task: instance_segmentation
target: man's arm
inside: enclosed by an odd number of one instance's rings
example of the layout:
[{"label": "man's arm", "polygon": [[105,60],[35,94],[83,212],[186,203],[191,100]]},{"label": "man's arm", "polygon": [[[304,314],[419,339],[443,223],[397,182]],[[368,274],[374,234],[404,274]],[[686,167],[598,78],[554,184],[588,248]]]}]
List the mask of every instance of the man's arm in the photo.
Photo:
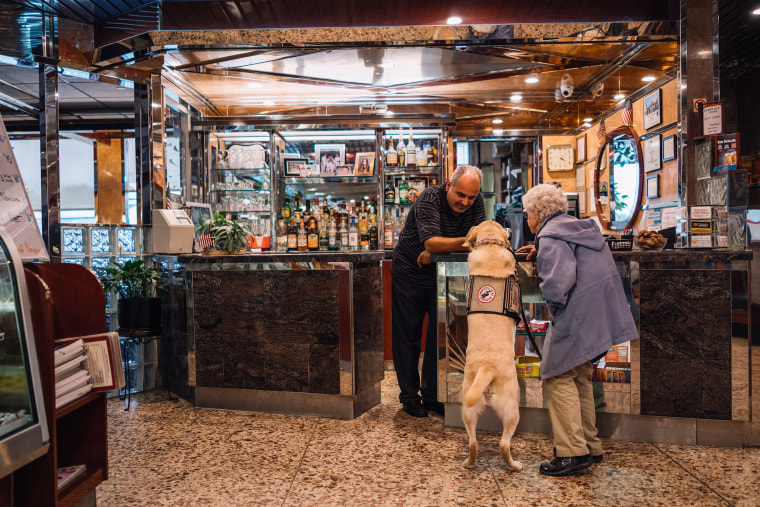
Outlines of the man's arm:
[{"label": "man's arm", "polygon": [[428,239],[424,242],[425,250],[434,254],[441,253],[464,252],[469,252],[471,249],[462,245],[466,242],[466,237],[452,238],[436,236]]}]

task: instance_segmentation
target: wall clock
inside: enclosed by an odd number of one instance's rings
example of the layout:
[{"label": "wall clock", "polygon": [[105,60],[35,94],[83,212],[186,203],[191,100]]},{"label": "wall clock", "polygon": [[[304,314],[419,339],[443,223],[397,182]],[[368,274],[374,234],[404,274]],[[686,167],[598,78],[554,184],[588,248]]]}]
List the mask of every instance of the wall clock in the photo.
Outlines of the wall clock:
[{"label": "wall clock", "polygon": [[574,148],[570,145],[556,145],[547,147],[547,168],[549,171],[558,170],[569,170],[574,169],[575,156],[574,155]]}]

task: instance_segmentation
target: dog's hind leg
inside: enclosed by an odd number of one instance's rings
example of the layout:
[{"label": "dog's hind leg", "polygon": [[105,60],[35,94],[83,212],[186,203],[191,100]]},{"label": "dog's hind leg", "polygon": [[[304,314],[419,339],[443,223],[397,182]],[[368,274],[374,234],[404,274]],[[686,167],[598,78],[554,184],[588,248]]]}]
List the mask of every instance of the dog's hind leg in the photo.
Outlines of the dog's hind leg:
[{"label": "dog's hind leg", "polygon": [[462,418],[469,440],[468,453],[468,457],[462,465],[466,468],[475,468],[477,463],[478,445],[476,430],[478,417],[484,406],[482,399],[474,405],[469,406],[463,403],[462,408]]},{"label": "dog's hind leg", "polygon": [[[519,421],[519,407],[517,402],[517,398],[511,394],[507,396],[494,396],[491,403],[502,421],[503,427],[503,431],[499,446],[502,457],[508,469],[515,471],[521,471],[523,468],[522,463],[511,458],[511,441]],[[515,395],[519,396],[519,390]]]}]

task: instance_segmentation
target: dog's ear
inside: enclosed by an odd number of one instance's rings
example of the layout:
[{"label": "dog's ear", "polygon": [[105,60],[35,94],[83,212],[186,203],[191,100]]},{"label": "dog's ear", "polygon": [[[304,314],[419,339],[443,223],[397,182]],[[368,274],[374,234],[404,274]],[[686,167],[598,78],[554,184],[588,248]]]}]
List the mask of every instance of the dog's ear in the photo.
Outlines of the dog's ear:
[{"label": "dog's ear", "polygon": [[465,247],[472,247],[472,243],[474,243],[477,238],[478,226],[475,226],[471,227],[466,236],[465,242],[464,242],[462,246]]}]

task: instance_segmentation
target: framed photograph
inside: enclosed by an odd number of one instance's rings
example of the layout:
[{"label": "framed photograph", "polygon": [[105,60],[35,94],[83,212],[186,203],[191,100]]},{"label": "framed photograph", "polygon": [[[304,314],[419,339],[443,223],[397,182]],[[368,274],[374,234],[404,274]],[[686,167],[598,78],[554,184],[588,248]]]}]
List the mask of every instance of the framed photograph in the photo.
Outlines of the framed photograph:
[{"label": "framed photograph", "polygon": [[301,176],[301,166],[308,164],[308,160],[303,158],[289,158],[284,160],[284,172],[285,176]]},{"label": "framed photograph", "polygon": [[577,192],[578,196],[578,200],[579,212],[582,215],[586,214],[586,203],[587,199],[586,190],[584,189],[578,189]]},{"label": "framed photograph", "polygon": [[336,175],[339,176],[353,176],[354,172],[354,166],[352,165],[340,165],[336,167]]},{"label": "framed photograph", "polygon": [[345,165],[345,144],[315,144],[315,163],[319,168],[320,174],[328,174],[332,175],[337,173],[337,166]]},{"label": "framed photograph", "polygon": [[576,154],[576,163],[583,163],[586,159],[586,136],[585,134],[578,138],[577,137]]},{"label": "framed photograph", "polygon": [[662,142],[662,160],[663,162],[672,160],[676,158],[675,145],[676,136],[674,135],[663,137]]},{"label": "framed photograph", "polygon": [[354,170],[354,176],[372,176],[374,172],[375,152],[362,152],[360,153],[356,153],[356,156]]},{"label": "framed photograph", "polygon": [[648,130],[662,123],[662,89],[657,89],[657,90],[643,97],[643,111],[644,115],[643,124],[644,129]]},{"label": "framed photograph", "polygon": [[657,134],[642,141],[642,148],[644,160],[644,171],[648,172],[662,168],[661,167],[661,134]]},{"label": "framed photograph", "polygon": [[587,166],[583,165],[576,168],[576,188],[581,189],[586,187],[586,180],[585,176],[586,172],[586,167]]},{"label": "framed photograph", "polygon": [[706,104],[702,107],[703,129],[703,135],[715,135],[723,133],[723,111],[722,102],[711,104]]},{"label": "framed photograph", "polygon": [[660,188],[659,183],[660,175],[654,175],[646,178],[646,198],[660,198]]}]

